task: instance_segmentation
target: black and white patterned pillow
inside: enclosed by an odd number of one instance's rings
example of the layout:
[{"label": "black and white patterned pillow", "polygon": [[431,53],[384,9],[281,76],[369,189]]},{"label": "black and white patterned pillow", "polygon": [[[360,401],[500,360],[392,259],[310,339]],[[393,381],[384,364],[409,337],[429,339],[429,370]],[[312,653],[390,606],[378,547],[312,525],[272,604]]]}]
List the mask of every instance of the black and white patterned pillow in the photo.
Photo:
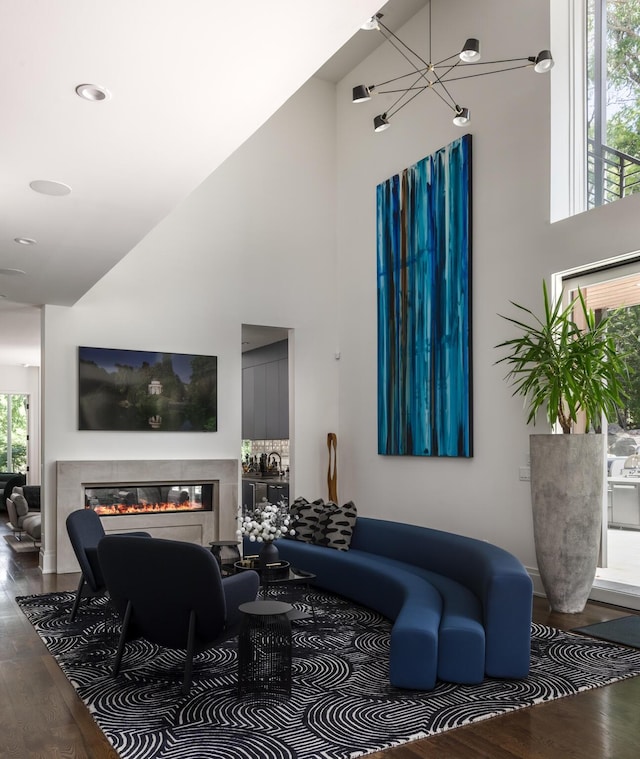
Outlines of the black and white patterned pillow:
[{"label": "black and white patterned pillow", "polygon": [[332,504],[333,508],[326,510],[322,518],[322,523],[323,527],[321,536],[316,538],[316,543],[327,547],[345,551],[349,550],[352,536],[357,517],[357,510],[355,504],[351,501],[340,507]]},{"label": "black and white patterned pillow", "polygon": [[328,522],[330,516],[339,510],[339,506],[333,501],[328,501],[323,504],[323,509],[320,515],[317,523],[315,529],[313,542],[319,545],[326,545],[325,539]]},{"label": "black and white patterned pillow", "polygon": [[291,504],[290,511],[292,518],[291,529],[294,529],[294,539],[309,543],[313,543],[319,521],[324,509],[324,503],[322,498],[310,503],[305,498],[299,497]]}]

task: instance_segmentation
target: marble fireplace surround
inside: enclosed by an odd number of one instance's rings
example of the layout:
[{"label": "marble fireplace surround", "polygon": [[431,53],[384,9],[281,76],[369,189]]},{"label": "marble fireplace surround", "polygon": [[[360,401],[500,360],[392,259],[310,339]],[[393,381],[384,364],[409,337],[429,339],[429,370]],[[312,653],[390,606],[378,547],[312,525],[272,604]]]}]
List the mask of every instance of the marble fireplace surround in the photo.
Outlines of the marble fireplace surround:
[{"label": "marble fireplace surround", "polygon": [[178,512],[100,517],[106,532],[110,534],[144,529],[154,537],[184,540],[207,546],[210,541],[221,539],[234,539],[237,526],[239,463],[238,459],[199,460],[184,460],[58,461],[56,465],[57,477],[56,493],[57,513],[57,573],[78,572],[79,568],[68,538],[65,522],[70,512],[84,507],[84,486],[124,484],[136,485],[183,482],[215,483],[212,511]]}]

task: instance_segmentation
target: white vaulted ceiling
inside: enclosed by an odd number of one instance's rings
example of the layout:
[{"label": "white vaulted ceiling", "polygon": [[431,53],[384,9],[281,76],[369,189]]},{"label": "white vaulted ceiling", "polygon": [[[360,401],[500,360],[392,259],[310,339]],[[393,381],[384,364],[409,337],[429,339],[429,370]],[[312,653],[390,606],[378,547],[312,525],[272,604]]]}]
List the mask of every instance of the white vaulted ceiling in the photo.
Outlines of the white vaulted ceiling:
[{"label": "white vaulted ceiling", "polygon": [[[381,8],[378,0],[172,0],[0,0],[0,297],[0,321],[16,309],[9,303],[72,305],[274,113],[314,73],[337,80],[381,42],[377,36],[357,31],[361,23]],[[387,22],[399,27],[424,4],[425,0],[394,0],[384,7]],[[71,194],[56,197],[35,192],[29,184],[39,179],[60,182],[71,187]],[[110,91],[111,98],[94,102],[81,99],[74,89],[84,83],[99,85]],[[32,238],[37,244],[21,245],[14,238]]]}]

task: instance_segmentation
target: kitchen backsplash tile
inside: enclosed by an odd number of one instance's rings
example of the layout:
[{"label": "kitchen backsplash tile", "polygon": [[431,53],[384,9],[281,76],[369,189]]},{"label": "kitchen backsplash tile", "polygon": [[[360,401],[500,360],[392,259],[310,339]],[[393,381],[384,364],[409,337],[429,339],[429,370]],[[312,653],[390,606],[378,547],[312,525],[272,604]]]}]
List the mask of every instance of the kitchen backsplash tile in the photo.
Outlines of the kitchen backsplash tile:
[{"label": "kitchen backsplash tile", "polygon": [[259,458],[261,454],[268,454],[276,452],[280,455],[282,462],[282,469],[289,467],[289,439],[267,439],[261,440],[243,441],[242,449],[244,454],[248,453],[249,456]]}]

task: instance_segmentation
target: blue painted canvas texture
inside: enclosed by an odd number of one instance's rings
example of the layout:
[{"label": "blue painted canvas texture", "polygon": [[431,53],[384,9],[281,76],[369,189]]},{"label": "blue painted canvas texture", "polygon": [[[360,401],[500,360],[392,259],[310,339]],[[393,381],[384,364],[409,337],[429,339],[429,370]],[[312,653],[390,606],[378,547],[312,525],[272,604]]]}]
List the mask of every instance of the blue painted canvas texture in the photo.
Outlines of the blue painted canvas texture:
[{"label": "blue painted canvas texture", "polygon": [[391,455],[470,457],[472,453],[471,364],[470,343],[471,275],[471,135],[465,135],[377,186],[378,396],[378,453]]}]

